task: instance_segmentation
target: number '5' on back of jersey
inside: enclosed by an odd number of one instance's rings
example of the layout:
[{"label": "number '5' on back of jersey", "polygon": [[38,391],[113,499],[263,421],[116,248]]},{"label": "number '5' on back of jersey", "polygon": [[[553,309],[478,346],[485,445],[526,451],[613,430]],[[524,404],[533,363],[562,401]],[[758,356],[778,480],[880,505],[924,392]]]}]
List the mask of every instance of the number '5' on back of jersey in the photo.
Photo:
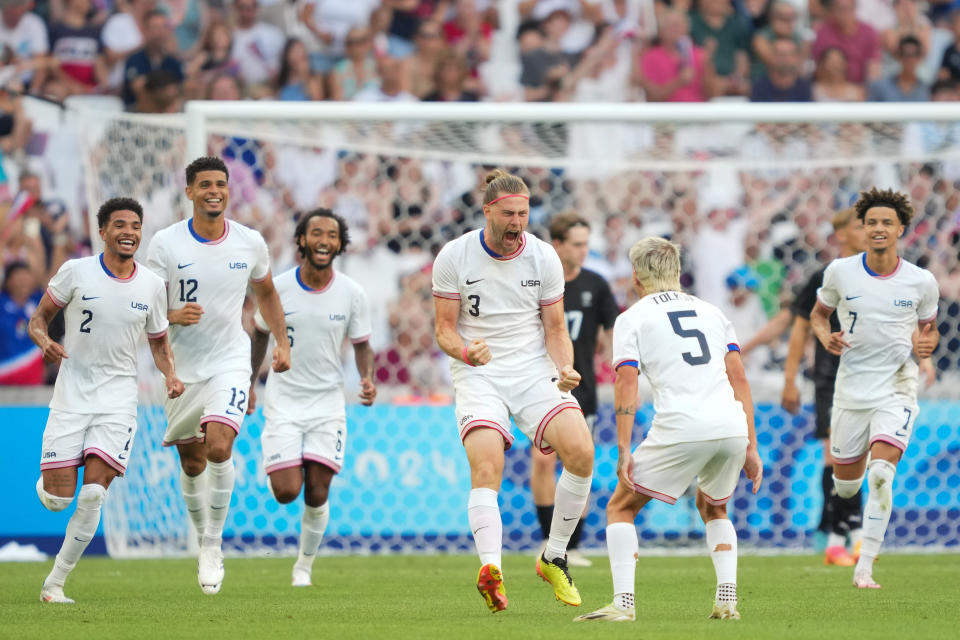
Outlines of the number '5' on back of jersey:
[{"label": "number '5' on back of jersey", "polygon": [[613,344],[614,368],[624,365],[636,365],[649,381],[652,388],[655,416],[648,437],[659,443],[691,442],[747,435],[746,417],[741,405],[735,398],[727,376],[724,359],[729,350],[740,350],[733,326],[717,307],[688,294],[671,291],[647,295],[618,317],[614,327]]}]

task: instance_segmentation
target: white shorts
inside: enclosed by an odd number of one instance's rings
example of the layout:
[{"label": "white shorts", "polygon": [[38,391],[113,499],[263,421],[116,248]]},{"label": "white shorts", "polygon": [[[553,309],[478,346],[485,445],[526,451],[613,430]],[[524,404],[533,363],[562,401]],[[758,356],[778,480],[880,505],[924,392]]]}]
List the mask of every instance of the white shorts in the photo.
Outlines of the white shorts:
[{"label": "white shorts", "polygon": [[830,440],[831,454],[837,464],[852,464],[864,457],[874,442],[884,442],[898,448],[903,452],[907,448],[918,411],[918,407],[912,399],[895,396],[890,403],[878,408],[861,410],[845,409],[834,406],[832,410]]},{"label": "white shorts", "polygon": [[513,437],[510,431],[511,416],[519,428],[543,454],[551,453],[553,449],[543,438],[544,431],[550,420],[563,410],[570,408],[580,411],[580,406],[572,394],[559,391],[556,385],[558,376],[556,372],[522,376],[505,376],[496,379],[469,371],[454,376],[456,414],[461,442],[472,429],[482,427],[495,429],[504,437],[506,450],[512,445]]},{"label": "white shorts", "polygon": [[267,474],[286,468],[300,466],[305,461],[317,462],[339,473],[343,460],[347,436],[345,416],[338,416],[319,419],[308,422],[294,422],[283,420],[266,420],[261,438],[264,466]]},{"label": "white shorts", "polygon": [[664,444],[658,444],[647,438],[633,452],[632,478],[635,491],[672,505],[686,490],[694,478],[698,478],[698,487],[711,505],[722,505],[729,501],[737,485],[744,462],[749,441],[746,436],[741,436],[705,441]]},{"label": "white shorts", "polygon": [[83,414],[51,409],[42,438],[41,470],[82,466],[87,455],[95,455],[122,475],[125,471],[129,455],[137,429],[137,417],[126,414]]},{"label": "white shorts", "polygon": [[203,426],[208,422],[219,422],[229,426],[239,433],[247,406],[250,383],[250,374],[246,371],[233,371],[216,375],[202,382],[185,384],[185,391],[180,397],[166,400],[164,405],[168,424],[162,444],[168,446],[203,441],[205,436]]}]

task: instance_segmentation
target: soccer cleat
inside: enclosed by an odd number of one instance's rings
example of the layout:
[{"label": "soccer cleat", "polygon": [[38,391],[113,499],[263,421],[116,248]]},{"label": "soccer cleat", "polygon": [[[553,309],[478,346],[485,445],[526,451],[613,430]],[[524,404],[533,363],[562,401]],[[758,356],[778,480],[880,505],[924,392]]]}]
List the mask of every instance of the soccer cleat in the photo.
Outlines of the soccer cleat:
[{"label": "soccer cleat", "polygon": [[502,574],[499,568],[493,564],[486,564],[481,567],[478,573],[477,580],[477,588],[491,612],[495,613],[506,609],[508,605]]},{"label": "soccer cleat", "polygon": [[824,565],[833,565],[847,567],[856,565],[855,559],[847,552],[846,548],[840,545],[837,545],[826,548],[824,558]]},{"label": "soccer cleat", "polygon": [[581,615],[575,618],[574,622],[590,621],[597,620],[616,622],[635,621],[635,608],[625,609],[619,609],[614,604],[610,604],[593,612]]},{"label": "soccer cleat", "polygon": [[577,549],[568,549],[567,554],[567,565],[573,567],[588,567],[592,566],[593,562]]},{"label": "soccer cleat", "polygon": [[733,620],[740,620],[740,615],[736,608],[736,602],[727,601],[725,602],[715,602],[712,613],[709,617],[712,619],[719,619],[724,620],[728,619]]},{"label": "soccer cleat", "polygon": [[208,547],[201,547],[198,559],[198,581],[203,592],[208,595],[212,595],[217,594],[220,590],[224,576],[223,556],[222,551],[218,546],[210,546]]},{"label": "soccer cleat", "polygon": [[309,568],[304,568],[295,563],[292,572],[292,587],[307,587],[312,586],[311,576],[312,572]]},{"label": "soccer cleat", "polygon": [[855,571],[854,576],[853,583],[856,588],[863,589],[880,589],[881,585],[878,584],[873,580],[872,573],[868,571]]},{"label": "soccer cleat", "polygon": [[569,606],[580,606],[582,602],[581,597],[568,570],[566,558],[556,558],[551,562],[542,555],[537,559],[536,570],[538,575],[545,581],[552,585],[556,599]]},{"label": "soccer cleat", "polygon": [[40,597],[41,601],[46,603],[69,604],[75,604],[75,601],[65,596],[62,585],[50,585],[44,584],[42,587]]}]

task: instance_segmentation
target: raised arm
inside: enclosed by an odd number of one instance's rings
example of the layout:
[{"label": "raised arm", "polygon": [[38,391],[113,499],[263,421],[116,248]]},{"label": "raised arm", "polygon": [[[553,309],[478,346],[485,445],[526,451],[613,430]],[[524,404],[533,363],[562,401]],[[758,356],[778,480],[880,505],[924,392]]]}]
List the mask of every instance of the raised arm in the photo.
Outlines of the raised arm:
[{"label": "raised arm", "polygon": [[374,352],[368,340],[364,340],[353,344],[356,364],[358,372],[361,378],[361,391],[359,395],[362,404],[366,406],[372,405],[376,396],[377,391],[374,382]]},{"label": "raised arm", "polygon": [[724,360],[728,379],[733,390],[735,399],[741,403],[746,419],[749,440],[744,465],[744,471],[753,484],[752,493],[756,494],[761,486],[763,473],[763,465],[758,453],[754,417],[754,407],[752,401],[752,397],[739,352],[734,350],[727,352]]},{"label": "raised arm", "polygon": [[639,371],[638,367],[632,364],[622,364],[617,367],[614,388],[614,399],[617,434],[618,455],[617,470],[617,476],[627,489],[634,491],[632,479],[632,465],[631,444],[638,398],[638,379]]},{"label": "raised arm", "polygon": [[290,346],[286,331],[282,306],[269,271],[261,281],[251,280],[251,286],[256,296],[260,312],[276,341],[276,346],[273,353],[272,368],[278,373],[288,370],[290,366]]},{"label": "raised arm", "polygon": [[48,333],[49,324],[60,309],[52,300],[49,295],[44,295],[41,299],[28,324],[28,332],[32,341],[41,349],[45,362],[60,364],[62,358],[69,358],[62,346],[51,338]]},{"label": "raised arm", "polygon": [[171,399],[179,397],[184,392],[184,385],[177,376],[175,370],[174,356],[170,347],[166,332],[160,336],[148,340],[155,364],[164,376],[167,392],[167,397]]},{"label": "raised arm", "polygon": [[563,392],[569,391],[578,386],[582,377],[573,367],[574,356],[572,342],[570,338],[564,314],[562,297],[559,301],[541,307],[541,318],[544,328],[546,350],[556,366],[560,376],[557,386]]}]

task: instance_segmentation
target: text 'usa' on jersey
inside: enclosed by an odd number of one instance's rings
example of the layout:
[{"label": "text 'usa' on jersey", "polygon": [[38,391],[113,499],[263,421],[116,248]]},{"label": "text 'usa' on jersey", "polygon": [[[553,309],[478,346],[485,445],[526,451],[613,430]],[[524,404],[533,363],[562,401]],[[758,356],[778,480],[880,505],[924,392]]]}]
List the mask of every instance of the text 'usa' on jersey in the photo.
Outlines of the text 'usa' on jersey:
[{"label": "text 'usa' on jersey", "polygon": [[206,240],[194,232],[191,220],[184,220],[158,232],[150,243],[147,266],[167,282],[168,308],[173,310],[194,302],[203,308],[203,316],[198,324],[171,327],[170,340],[177,365],[178,376],[185,382],[200,382],[222,372],[250,370],[249,340],[242,326],[242,309],[249,281],[261,281],[270,273],[269,254],[266,243],[258,232],[235,222],[226,220],[224,234],[216,240]]},{"label": "text 'usa' on jersey", "polygon": [[[479,339],[485,340],[491,352],[491,362],[481,368],[484,374],[514,373],[533,364],[549,366],[540,307],[562,302],[564,286],[562,265],[553,247],[528,233],[524,233],[519,249],[509,256],[500,256],[489,249],[484,242],[482,229],[468,233],[444,246],[435,260],[432,275],[434,296],[461,302],[457,329],[466,343]],[[467,367],[465,363],[452,361],[452,367]]]}]

